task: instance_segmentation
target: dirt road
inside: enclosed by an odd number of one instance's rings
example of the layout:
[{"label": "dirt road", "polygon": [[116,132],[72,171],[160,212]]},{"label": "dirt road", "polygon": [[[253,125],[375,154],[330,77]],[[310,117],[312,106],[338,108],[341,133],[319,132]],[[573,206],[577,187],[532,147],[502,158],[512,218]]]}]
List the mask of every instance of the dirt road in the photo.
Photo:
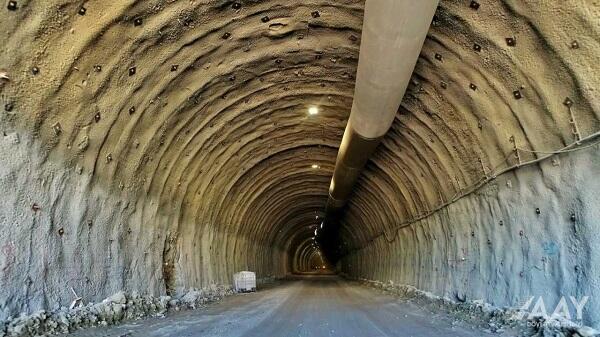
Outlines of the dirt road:
[{"label": "dirt road", "polygon": [[254,293],[231,296],[220,302],[202,309],[170,314],[165,318],[155,318],[129,323],[115,327],[88,329],[69,336],[106,337],[160,337],[224,336],[228,337],[241,336],[273,337],[286,336],[323,336],[358,337],[401,336],[405,337],[440,336],[458,336],[463,337],[500,336],[496,334],[487,334],[464,323],[458,323],[444,313],[431,313],[379,291],[348,282],[334,276],[308,276],[289,281]]}]

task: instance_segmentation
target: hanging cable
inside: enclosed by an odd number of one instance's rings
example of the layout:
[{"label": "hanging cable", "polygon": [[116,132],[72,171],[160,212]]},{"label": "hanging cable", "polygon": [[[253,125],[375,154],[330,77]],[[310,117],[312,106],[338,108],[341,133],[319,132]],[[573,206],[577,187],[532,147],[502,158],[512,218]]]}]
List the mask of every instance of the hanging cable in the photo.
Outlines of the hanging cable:
[{"label": "hanging cable", "polygon": [[[555,155],[578,151],[590,148],[600,144],[600,140],[594,142],[585,146],[579,145],[592,141],[600,136],[600,130],[566,146],[558,150],[550,151],[526,150],[527,149],[515,148],[518,151],[545,155],[529,161],[521,162],[519,164],[507,167],[497,172],[495,171],[508,161],[512,154],[507,155],[504,160],[498,164],[487,174],[476,182],[458,192],[450,201],[441,204],[424,214],[400,223],[391,229],[393,235],[390,240],[386,228],[371,238],[368,243],[382,236],[390,243],[394,241],[398,230],[412,225],[432,215],[456,202],[465,197],[481,189],[498,176],[522,167],[538,163],[547,159]],[[358,250],[364,248],[363,246],[349,250]]]}]

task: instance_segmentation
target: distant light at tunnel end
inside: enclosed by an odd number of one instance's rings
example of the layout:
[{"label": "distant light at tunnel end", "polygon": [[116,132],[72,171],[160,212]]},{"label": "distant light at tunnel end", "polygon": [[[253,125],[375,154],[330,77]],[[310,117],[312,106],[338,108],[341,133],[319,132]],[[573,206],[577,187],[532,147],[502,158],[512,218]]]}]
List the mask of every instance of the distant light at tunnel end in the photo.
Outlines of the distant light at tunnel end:
[{"label": "distant light at tunnel end", "polygon": [[318,107],[314,106],[310,107],[309,107],[308,111],[309,115],[316,115],[320,112],[319,111]]}]

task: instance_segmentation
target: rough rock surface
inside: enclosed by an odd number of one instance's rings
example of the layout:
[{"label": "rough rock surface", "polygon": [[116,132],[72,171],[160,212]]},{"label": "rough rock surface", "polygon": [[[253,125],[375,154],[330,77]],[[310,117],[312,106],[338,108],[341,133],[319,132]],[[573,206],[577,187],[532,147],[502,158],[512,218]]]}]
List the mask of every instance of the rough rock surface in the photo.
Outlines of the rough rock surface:
[{"label": "rough rock surface", "polygon": [[74,308],[67,308],[63,307],[54,311],[41,310],[30,315],[25,315],[15,318],[10,318],[5,322],[0,321],[0,337],[22,337],[41,336],[66,333],[80,329],[98,326],[104,326],[116,324],[126,320],[138,319],[150,316],[163,316],[170,310],[194,309],[211,302],[217,301],[224,297],[233,293],[232,287],[218,286],[214,286],[203,289],[191,289],[177,299],[167,296],[154,297],[150,296],[142,296],[136,293],[126,294],[121,291],[96,304],[91,303],[87,305]]},{"label": "rough rock surface", "polygon": [[[440,296],[460,300],[481,299],[498,307],[519,307],[534,296],[532,307],[542,297],[549,315],[553,312],[563,296],[568,302],[571,295],[579,301],[588,296],[581,319],[587,325],[597,326],[600,312],[599,287],[596,281],[599,276],[600,255],[596,250],[600,235],[600,210],[597,206],[600,202],[600,182],[597,178],[600,167],[600,146],[596,146],[553,158],[561,165],[553,165],[551,160],[499,176],[480,190],[411,225],[379,235],[369,244],[350,252],[342,265],[347,274],[373,280],[391,280],[398,284],[408,284]],[[570,315],[575,316],[576,312],[573,306],[569,306]]]},{"label": "rough rock surface", "polygon": [[457,319],[475,324],[487,332],[501,333],[507,330],[518,332],[521,336],[554,337],[600,336],[600,331],[562,318],[529,317],[530,312],[515,308],[501,308],[495,307],[481,300],[467,301],[458,301],[454,299],[440,297],[408,285],[394,284],[391,280],[387,283],[362,279],[358,279],[362,284],[389,292],[403,299],[414,303],[421,307],[435,311],[448,312]]}]

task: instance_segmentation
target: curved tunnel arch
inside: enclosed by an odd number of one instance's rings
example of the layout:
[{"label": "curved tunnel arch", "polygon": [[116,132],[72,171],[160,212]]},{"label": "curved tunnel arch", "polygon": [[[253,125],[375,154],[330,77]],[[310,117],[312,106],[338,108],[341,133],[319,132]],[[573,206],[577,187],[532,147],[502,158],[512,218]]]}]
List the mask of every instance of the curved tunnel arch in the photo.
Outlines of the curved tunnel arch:
[{"label": "curved tunnel arch", "polygon": [[[318,249],[311,242],[315,214],[322,217],[337,151],[352,103],[364,2],[356,0],[285,3],[274,1],[120,1],[109,4],[99,1],[81,3],[61,0],[39,2],[20,0],[16,11],[3,11],[0,68],[11,79],[0,87],[4,112],[0,120],[6,144],[1,151],[16,158],[1,171],[3,177],[20,177],[13,182],[6,179],[3,187],[17,191],[4,201],[2,223],[9,224],[0,241],[12,253],[2,261],[6,276],[0,284],[11,295],[0,316],[69,301],[70,293],[64,289],[45,290],[43,285],[58,285],[65,279],[87,298],[99,300],[118,290],[144,290],[157,294],[213,284],[229,284],[233,273],[242,269],[255,270],[260,278],[308,268]],[[342,241],[348,254],[340,263],[341,270],[352,276],[405,283],[448,296],[468,288],[469,296],[503,304],[502,293],[516,299],[527,288],[511,278],[538,260],[543,242],[529,242],[531,253],[521,247],[528,236],[540,235],[547,242],[588,242],[579,235],[565,232],[572,211],[591,234],[598,228],[593,194],[567,184],[570,180],[588,182],[578,167],[598,168],[595,155],[554,158],[492,179],[500,170],[538,159],[600,130],[600,102],[596,94],[600,80],[594,58],[600,49],[597,5],[573,1],[554,2],[500,1],[470,5],[470,1],[444,0],[440,3],[408,90],[392,126],[364,172],[341,218]],[[563,293],[577,288],[577,276],[566,276],[559,286],[557,272],[545,278]],[[563,247],[556,269],[567,270],[572,263],[589,265]],[[486,276],[477,281],[453,261],[469,256],[469,268]],[[539,203],[545,220],[561,219],[543,229],[531,203]],[[41,243],[41,252],[15,247],[31,240]],[[504,284],[499,290],[485,290],[484,283]],[[306,109],[318,105],[319,115],[309,116]],[[594,301],[588,315],[600,311],[600,303]],[[541,278],[525,273],[529,286]],[[548,194],[548,201],[537,201],[536,194]],[[593,293],[600,291],[587,283],[583,288]],[[21,286],[24,277],[31,281],[24,291]],[[588,268],[586,279],[599,274]]]}]

